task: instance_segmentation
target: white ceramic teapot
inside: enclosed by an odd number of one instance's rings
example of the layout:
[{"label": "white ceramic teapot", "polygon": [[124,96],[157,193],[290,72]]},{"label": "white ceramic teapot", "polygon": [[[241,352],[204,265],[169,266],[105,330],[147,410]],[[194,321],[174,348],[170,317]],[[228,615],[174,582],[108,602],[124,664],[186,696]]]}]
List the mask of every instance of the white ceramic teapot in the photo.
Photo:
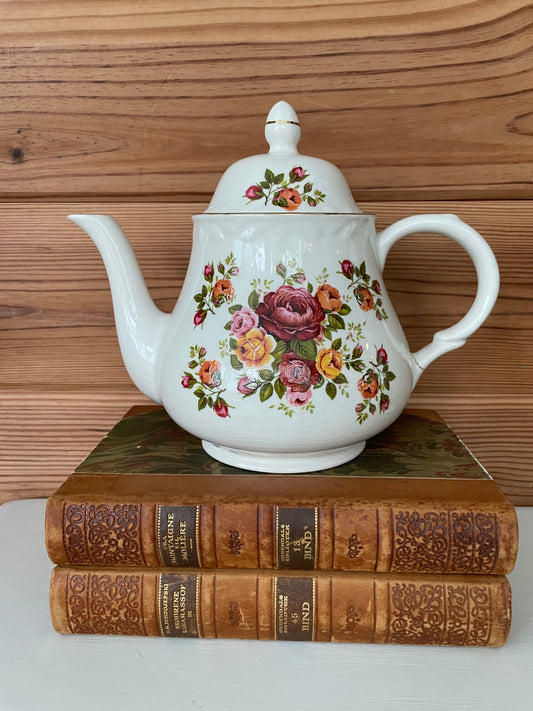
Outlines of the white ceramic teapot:
[{"label": "white ceramic teapot", "polygon": [[[453,215],[422,215],[403,219],[377,234],[374,217],[360,212],[340,171],[329,162],[297,153],[301,127],[293,108],[281,101],[271,109],[264,131],[271,151],[236,162],[224,174],[205,213],[194,216],[193,251],[181,295],[172,315],[159,311],[150,298],[131,247],[115,219],[104,215],[70,215],[70,219],[86,230],[99,248],[110,279],[119,343],[128,372],[139,389],[161,405],[180,426],[202,439],[205,451],[222,462],[257,471],[291,473],[334,467],[359,455],[367,439],[385,429],[400,415],[421,373],[437,357],[460,346],[483,323],[493,307],[499,287],[498,267],[491,249],[477,232]],[[389,248],[403,236],[419,232],[444,234],[464,247],[475,264],[479,290],[470,311],[456,325],[436,333],[431,344],[412,354],[383,282],[382,272]]]}]

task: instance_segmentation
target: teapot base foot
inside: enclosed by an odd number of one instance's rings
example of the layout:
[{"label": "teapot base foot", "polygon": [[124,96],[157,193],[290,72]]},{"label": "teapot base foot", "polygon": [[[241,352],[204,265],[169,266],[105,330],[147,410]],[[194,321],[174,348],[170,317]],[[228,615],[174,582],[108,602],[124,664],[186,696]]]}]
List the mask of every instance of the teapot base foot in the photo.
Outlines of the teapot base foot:
[{"label": "teapot base foot", "polygon": [[263,473],[286,474],[312,472],[342,465],[358,456],[365,449],[366,441],[339,448],[312,452],[286,453],[277,453],[245,450],[226,447],[202,440],[202,445],[207,454],[215,459],[231,466]]}]

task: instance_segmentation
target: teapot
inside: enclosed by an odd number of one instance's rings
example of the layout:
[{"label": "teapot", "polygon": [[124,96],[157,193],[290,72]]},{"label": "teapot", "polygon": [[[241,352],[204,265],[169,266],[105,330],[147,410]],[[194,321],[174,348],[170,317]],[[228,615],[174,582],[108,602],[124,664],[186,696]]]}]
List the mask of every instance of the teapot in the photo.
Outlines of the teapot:
[{"label": "teapot", "polygon": [[[452,214],[424,215],[404,218],[377,234],[374,216],[361,213],[341,172],[330,162],[297,153],[301,125],[293,108],[283,100],[272,106],[264,129],[270,152],[237,161],[225,171],[205,212],[194,216],[192,254],[180,296],[172,314],[161,312],[152,302],[129,242],[115,219],[106,215],[69,215],[70,219],[86,231],[100,250],[110,282],[118,339],[127,371],[139,390],[163,407],[176,423],[201,439],[205,451],[220,462],[254,471],[291,474],[337,466],[354,458],[363,450],[367,439],[386,429],[401,413],[420,375],[434,359],[458,347],[483,323],[495,303],[499,286],[498,266],[490,247],[476,231]],[[382,273],[389,249],[401,238],[412,233],[435,233],[447,236],[466,250],[477,269],[477,294],[469,311],[458,323],[434,334],[432,342],[412,354],[383,282]]]}]

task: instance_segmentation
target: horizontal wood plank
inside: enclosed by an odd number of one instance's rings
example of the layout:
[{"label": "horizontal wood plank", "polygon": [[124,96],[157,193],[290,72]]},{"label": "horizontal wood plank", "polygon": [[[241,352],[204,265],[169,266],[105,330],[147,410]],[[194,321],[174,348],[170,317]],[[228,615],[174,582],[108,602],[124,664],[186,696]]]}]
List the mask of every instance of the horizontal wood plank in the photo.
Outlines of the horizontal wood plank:
[{"label": "horizontal wood plank", "polygon": [[281,98],[293,103],[303,123],[301,151],[333,161],[343,170],[357,199],[533,198],[532,114],[533,6],[528,0],[447,0],[329,3],[295,0],[288,11],[235,0],[221,0],[150,3],[126,0],[105,4],[97,0],[74,3],[61,0],[0,0],[0,192],[4,197],[124,195],[136,199],[188,200],[209,197],[226,166],[238,159],[264,150],[263,123],[270,106]]}]

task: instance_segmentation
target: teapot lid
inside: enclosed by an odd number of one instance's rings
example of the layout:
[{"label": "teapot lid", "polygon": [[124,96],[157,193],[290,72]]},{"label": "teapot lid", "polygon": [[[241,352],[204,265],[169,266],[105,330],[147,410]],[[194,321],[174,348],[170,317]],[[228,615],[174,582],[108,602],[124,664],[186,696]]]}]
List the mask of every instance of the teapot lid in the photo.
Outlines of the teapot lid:
[{"label": "teapot lid", "polygon": [[298,153],[297,146],[301,136],[300,123],[294,110],[286,101],[280,101],[273,106],[268,115],[265,127],[265,135],[270,147],[269,152],[242,159],[231,165],[222,176],[205,213],[304,213],[308,214],[325,213],[362,213],[354,200],[348,184],[339,169],[328,161]]}]

